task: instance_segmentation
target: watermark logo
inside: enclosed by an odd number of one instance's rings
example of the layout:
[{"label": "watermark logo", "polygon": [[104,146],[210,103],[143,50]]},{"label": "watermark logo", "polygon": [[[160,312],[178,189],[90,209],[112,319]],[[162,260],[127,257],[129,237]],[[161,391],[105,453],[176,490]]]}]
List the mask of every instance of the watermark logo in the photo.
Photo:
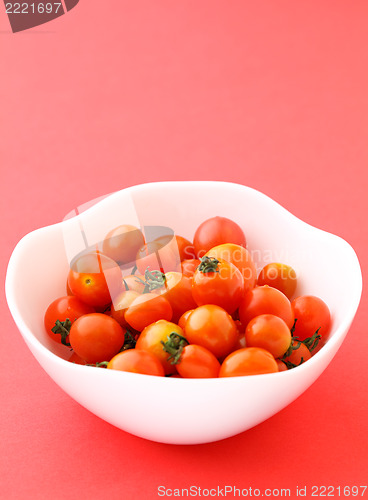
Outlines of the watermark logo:
[{"label": "watermark logo", "polygon": [[63,15],[75,7],[79,2],[79,0],[54,0],[50,1],[44,0],[29,0],[21,2],[12,1],[8,0],[4,0],[5,9],[8,16],[13,33],[27,30],[46,23],[55,19]]}]

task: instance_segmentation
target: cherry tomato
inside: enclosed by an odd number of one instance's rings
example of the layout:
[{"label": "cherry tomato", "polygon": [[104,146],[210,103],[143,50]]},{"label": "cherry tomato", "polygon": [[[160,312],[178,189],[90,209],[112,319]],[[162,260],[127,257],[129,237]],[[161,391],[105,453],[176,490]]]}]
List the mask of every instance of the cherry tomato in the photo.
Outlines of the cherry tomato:
[{"label": "cherry tomato", "polygon": [[176,366],[178,373],[184,378],[217,378],[220,370],[220,364],[218,360],[211,351],[200,345],[191,344],[184,347],[180,357],[180,359]]},{"label": "cherry tomato", "polygon": [[121,270],[117,263],[108,257],[98,252],[90,252],[79,256],[72,262],[68,277],[68,284],[72,293],[85,303],[94,306],[105,306],[111,303],[112,299],[122,290],[122,275]]},{"label": "cherry tomato", "polygon": [[155,376],[164,376],[165,374],[164,369],[159,359],[152,353],[146,350],[141,350],[136,348],[120,352],[113,357],[108,363],[107,368],[122,371]]},{"label": "cherry tomato", "polygon": [[247,347],[260,347],[265,349],[271,353],[275,358],[283,356],[290,346],[292,339],[291,332],[285,321],[277,316],[270,314],[262,314],[252,319],[248,324],[245,331],[245,339]]},{"label": "cherry tomato", "polygon": [[292,350],[290,350],[290,354],[282,357],[282,362],[287,368],[291,368],[297,366],[311,358],[311,353],[308,348],[308,347],[298,341],[294,340],[291,345],[295,348]]},{"label": "cherry tomato", "polygon": [[164,296],[153,293],[144,293],[146,294],[139,295],[130,305],[127,309],[124,316],[127,323],[134,329],[140,332],[149,325],[161,319],[171,321],[173,313],[172,308],[169,302]]},{"label": "cherry tomato", "polygon": [[234,351],[226,357],[221,366],[219,374],[219,377],[245,376],[278,372],[278,366],[276,361],[272,354],[263,348],[255,347],[246,347],[235,351]]},{"label": "cherry tomato", "polygon": [[144,275],[140,275],[130,274],[132,275],[123,276],[123,288],[124,290],[128,289],[132,291],[138,292],[140,295],[145,289],[145,282],[144,284],[145,279]]},{"label": "cherry tomato", "polygon": [[289,370],[288,369],[285,363],[279,359],[276,359],[277,367],[278,365],[278,371],[280,372],[285,371]]},{"label": "cherry tomato", "polygon": [[206,254],[206,256],[224,260],[231,263],[236,266],[243,275],[244,283],[244,290],[247,291],[255,286],[257,275],[256,268],[249,251],[245,248],[239,245],[228,243],[211,248]]},{"label": "cherry tomato", "polygon": [[257,281],[257,285],[261,286],[264,285],[268,285],[275,288],[279,290],[283,293],[290,299],[291,299],[295,292],[297,284],[297,276],[295,270],[290,266],[285,264],[279,263],[270,263],[263,267],[258,277]]},{"label": "cherry tomato", "polygon": [[144,275],[147,268],[151,271],[155,270],[159,270],[164,273],[170,271],[174,271],[180,269],[180,261],[178,256],[169,245],[162,246],[161,244],[155,241],[144,244],[138,251],[136,257],[136,265],[139,273]]},{"label": "cherry tomato", "polygon": [[190,309],[195,309],[197,305],[193,298],[192,291],[192,278],[177,272],[169,272],[165,274],[165,286],[160,293],[169,301],[173,311],[172,320],[173,322],[177,323],[183,313]]},{"label": "cherry tomato", "polygon": [[200,265],[195,272],[192,279],[192,291],[193,297],[197,305],[214,304],[223,308],[230,314],[234,312],[238,307],[244,295],[244,280],[242,275],[238,268],[229,262],[219,259],[215,259],[208,257],[203,257]]},{"label": "cherry tomato", "polygon": [[228,218],[216,216],[205,221],[199,226],[195,232],[193,242],[195,253],[198,258],[202,257],[212,248],[219,245],[227,243],[232,243],[246,247],[246,239],[243,231],[238,224]]},{"label": "cherry tomato", "polygon": [[120,225],[109,232],[104,239],[102,246],[103,253],[120,264],[127,264],[135,262],[135,260],[138,250],[144,245],[145,240],[141,230],[134,226],[130,225]]},{"label": "cherry tomato", "polygon": [[294,321],[294,314],[289,300],[283,293],[276,289],[267,285],[255,287],[255,288],[247,292],[246,293],[239,306],[239,317],[242,323],[246,325],[256,316],[263,314],[272,314],[282,318],[290,329],[292,328]]},{"label": "cherry tomato", "polygon": [[189,276],[193,276],[194,272],[200,264],[202,262],[198,259],[186,259],[181,262],[181,271],[183,275]]},{"label": "cherry tomato", "polygon": [[292,301],[291,305],[296,319],[294,334],[300,340],[310,337],[318,330],[319,335],[324,339],[327,339],[331,326],[331,316],[330,311],[326,303],[318,297],[310,295],[306,295],[298,297]]},{"label": "cherry tomato", "polygon": [[111,316],[122,326],[126,328],[130,326],[125,319],[125,313],[129,307],[133,302],[136,298],[140,296],[138,292],[131,290],[127,290],[121,292],[114,300],[114,302],[111,307]]},{"label": "cherry tomato", "polygon": [[209,304],[200,306],[193,310],[186,320],[184,336],[190,344],[196,344],[201,345],[211,351],[219,359],[223,358],[229,354],[234,347],[238,338],[238,332],[235,322],[225,309],[213,304]]},{"label": "cherry tomato", "polygon": [[[69,332],[71,324],[78,318],[83,315],[95,312],[94,308],[82,302],[81,300],[74,296],[63,296],[53,301],[48,307],[45,313],[44,320],[44,324],[47,332],[51,338],[57,342],[65,345],[69,345]],[[53,328],[56,331],[52,331]]]},{"label": "cherry tomato", "polygon": [[109,361],[113,356],[117,354],[124,344],[125,334],[126,330],[120,326],[118,322],[112,318],[102,313],[92,313],[80,317],[71,326],[69,337],[71,346],[77,355],[88,363],[96,363],[104,361]]},{"label": "cherry tomato", "polygon": [[178,321],[178,324],[184,331],[186,323],[187,319],[188,318],[190,314],[194,309],[190,309],[182,314]]},{"label": "cherry tomato", "polygon": [[174,252],[179,254],[180,261],[187,259],[191,259],[195,258],[194,246],[189,240],[181,236],[177,235],[165,235],[153,240],[163,246],[167,245],[171,245]]},{"label": "cherry tomato", "polygon": [[171,333],[175,333],[183,337],[183,331],[177,324],[164,320],[160,320],[150,324],[143,330],[138,338],[136,345],[136,349],[140,349],[147,350],[156,355],[161,362],[164,368],[166,374],[172,374],[176,372],[176,367],[168,359],[170,355],[164,350],[162,342],[166,342],[168,339]]}]

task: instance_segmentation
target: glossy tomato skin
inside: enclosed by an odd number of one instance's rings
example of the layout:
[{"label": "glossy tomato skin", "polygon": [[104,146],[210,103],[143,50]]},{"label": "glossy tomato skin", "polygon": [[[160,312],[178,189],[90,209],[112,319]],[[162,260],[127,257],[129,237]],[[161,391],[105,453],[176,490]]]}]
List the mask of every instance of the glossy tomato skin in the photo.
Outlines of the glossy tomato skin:
[{"label": "glossy tomato skin", "polygon": [[257,281],[258,286],[268,285],[279,290],[287,296],[290,301],[295,292],[297,285],[297,276],[295,270],[291,266],[281,263],[270,263],[263,267],[258,276]]},{"label": "glossy tomato skin", "polygon": [[192,292],[193,298],[198,306],[209,304],[217,305],[223,308],[230,314],[236,311],[244,295],[244,280],[242,275],[238,268],[229,262],[217,258],[218,263],[216,271],[202,272],[200,266],[195,272],[192,279]]},{"label": "glossy tomato skin", "polygon": [[146,293],[139,296],[132,302],[125,312],[124,319],[134,330],[141,332],[149,325],[161,319],[168,321],[172,319],[173,312],[169,301],[163,296],[153,292],[151,293]]},{"label": "glossy tomato skin", "polygon": [[107,369],[110,369],[128,372],[163,377],[165,374],[164,369],[159,359],[152,353],[146,350],[141,350],[136,348],[123,351],[115,355],[110,361],[107,366]]},{"label": "glossy tomato skin", "polygon": [[214,378],[218,377],[221,365],[212,352],[200,345],[191,344],[184,347],[181,355],[180,360],[176,366],[178,373],[184,378]]},{"label": "glossy tomato skin", "polygon": [[331,328],[331,313],[326,303],[318,297],[310,295],[307,295],[298,297],[292,301],[291,305],[296,319],[294,334],[300,341],[312,336],[319,329],[318,333],[321,335],[322,339],[326,341]]},{"label": "glossy tomato skin", "polygon": [[192,277],[198,266],[200,265],[201,261],[198,259],[186,259],[181,262],[181,271],[183,275]]},{"label": "glossy tomato skin", "polygon": [[213,247],[223,244],[232,243],[246,247],[246,239],[243,231],[239,225],[230,219],[224,217],[216,216],[205,221],[199,226],[195,232],[193,242],[195,253],[198,259],[202,257]]},{"label": "glossy tomato skin", "polygon": [[182,261],[186,259],[191,259],[195,258],[194,246],[189,240],[179,235],[165,235],[156,239],[155,242],[156,242],[163,246],[170,245],[174,253],[179,254],[179,260]]},{"label": "glossy tomato skin", "polygon": [[[55,334],[50,330],[54,327],[57,320],[64,322],[67,318],[73,323],[78,318],[86,314],[89,314],[95,312],[94,308],[84,303],[76,297],[67,295],[59,298],[53,301],[47,308],[44,318],[44,324],[47,332],[54,341],[61,343],[61,334]],[[69,335],[66,338],[66,343],[69,343]]]},{"label": "glossy tomato skin", "polygon": [[165,287],[160,292],[170,303],[173,312],[172,319],[173,322],[177,323],[182,315],[188,310],[196,308],[197,306],[192,294],[192,278],[177,272],[169,272],[165,274]]},{"label": "glossy tomato skin", "polygon": [[168,360],[169,355],[163,348],[162,342],[166,342],[172,332],[182,336],[185,335],[183,331],[177,324],[164,320],[160,320],[150,324],[143,330],[138,338],[136,345],[136,349],[140,349],[147,350],[156,355],[164,367],[165,374],[169,375],[170,374],[176,373],[176,366]]},{"label": "glossy tomato skin", "polygon": [[254,287],[257,279],[257,270],[250,253],[247,249],[242,246],[231,243],[228,243],[220,245],[211,248],[206,254],[206,256],[224,260],[236,266],[242,274],[244,281],[244,291],[248,291]]},{"label": "glossy tomato skin", "polygon": [[186,320],[185,327],[185,331],[184,335],[190,344],[196,344],[201,345],[209,350],[219,359],[221,359],[228,355],[235,346],[238,339],[238,331],[235,322],[225,309],[213,304],[200,306],[193,310]]},{"label": "glossy tomato skin", "polygon": [[78,256],[72,263],[68,275],[68,285],[71,293],[87,304],[96,307],[102,307],[110,304],[113,299],[122,289],[122,275],[121,270],[117,263],[108,257],[98,252],[91,252]]},{"label": "glossy tomato skin", "polygon": [[93,313],[82,316],[72,324],[69,337],[71,346],[77,355],[88,363],[94,364],[104,361],[108,361],[117,354],[124,344],[125,334],[126,330],[120,326],[118,322],[109,316],[101,313]]},{"label": "glossy tomato skin", "polygon": [[120,264],[125,265],[130,263],[134,263],[138,250],[144,245],[145,240],[141,230],[135,226],[129,225],[120,225],[109,232],[104,239],[102,246],[103,253]]},{"label": "glossy tomato skin", "polygon": [[169,271],[175,271],[180,269],[180,261],[178,256],[169,245],[162,246],[161,244],[156,241],[145,243],[138,251],[136,257],[136,265],[139,273],[144,275],[147,269],[151,271],[157,270],[165,273]]},{"label": "glossy tomato skin", "polygon": [[111,317],[115,319],[119,324],[125,328],[129,328],[129,325],[125,319],[125,313],[129,307],[133,302],[136,298],[141,295],[137,292],[132,290],[124,290],[115,298],[113,303],[111,307]]},{"label": "glossy tomato skin", "polygon": [[255,288],[245,293],[244,297],[239,306],[239,317],[242,324],[246,326],[253,317],[263,314],[272,314],[282,318],[290,329],[292,328],[294,321],[294,314],[289,300],[283,293],[276,289],[267,285],[255,287]]},{"label": "glossy tomato skin", "polygon": [[254,317],[248,324],[245,331],[245,341],[247,347],[260,347],[265,349],[271,353],[275,358],[283,356],[290,346],[292,339],[290,328],[287,325],[284,320],[274,315],[268,314],[264,314]]},{"label": "glossy tomato skin", "polygon": [[291,354],[282,358],[283,360],[296,366],[310,359],[312,355],[308,348],[303,344],[300,344],[298,347],[299,342],[294,340],[293,342],[293,346],[298,348],[291,351]]},{"label": "glossy tomato skin", "polygon": [[177,323],[183,330],[185,330],[185,326],[188,318],[191,313],[195,308],[193,309],[188,310],[182,314]]},{"label": "glossy tomato skin", "polygon": [[219,374],[219,377],[223,377],[246,376],[279,372],[277,362],[270,352],[264,349],[256,347],[246,347],[235,351],[234,351],[226,357],[221,366]]}]

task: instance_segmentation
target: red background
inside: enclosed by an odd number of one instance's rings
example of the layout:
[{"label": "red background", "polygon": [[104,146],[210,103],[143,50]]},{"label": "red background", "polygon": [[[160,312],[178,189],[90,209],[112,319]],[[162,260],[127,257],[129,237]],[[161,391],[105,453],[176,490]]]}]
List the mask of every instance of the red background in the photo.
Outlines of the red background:
[{"label": "red background", "polygon": [[[206,179],[238,182],[263,191],[305,221],[345,238],[355,248],[365,274],[368,266],[367,199],[368,121],[367,2],[363,1],[203,1],[109,1],[83,0],[69,13],[41,27],[13,35],[4,9],[0,7],[1,245],[0,250],[2,280],[11,251],[22,236],[34,229],[60,221],[73,208],[91,199],[131,185],[149,181]],[[0,485],[3,498],[29,499],[124,498],[156,498],[159,484],[168,488],[234,486],[241,488],[290,488],[294,498],[297,487],[367,485],[368,386],[367,382],[368,312],[364,293],[359,311],[341,350],[317,382],[291,405],[267,421],[242,434],[220,442],[195,446],[172,446],[145,441],[117,429],[88,412],[60,390],[35,361],[18,332],[1,296]]]}]

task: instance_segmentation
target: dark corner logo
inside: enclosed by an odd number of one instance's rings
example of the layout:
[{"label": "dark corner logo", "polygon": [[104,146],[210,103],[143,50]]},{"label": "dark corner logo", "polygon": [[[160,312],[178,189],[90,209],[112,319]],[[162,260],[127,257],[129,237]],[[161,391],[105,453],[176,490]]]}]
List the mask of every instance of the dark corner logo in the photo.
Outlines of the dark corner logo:
[{"label": "dark corner logo", "polygon": [[13,33],[29,29],[48,22],[63,15],[78,4],[79,0],[54,0],[50,1],[44,0],[30,0],[19,2],[4,0],[6,10]]}]

